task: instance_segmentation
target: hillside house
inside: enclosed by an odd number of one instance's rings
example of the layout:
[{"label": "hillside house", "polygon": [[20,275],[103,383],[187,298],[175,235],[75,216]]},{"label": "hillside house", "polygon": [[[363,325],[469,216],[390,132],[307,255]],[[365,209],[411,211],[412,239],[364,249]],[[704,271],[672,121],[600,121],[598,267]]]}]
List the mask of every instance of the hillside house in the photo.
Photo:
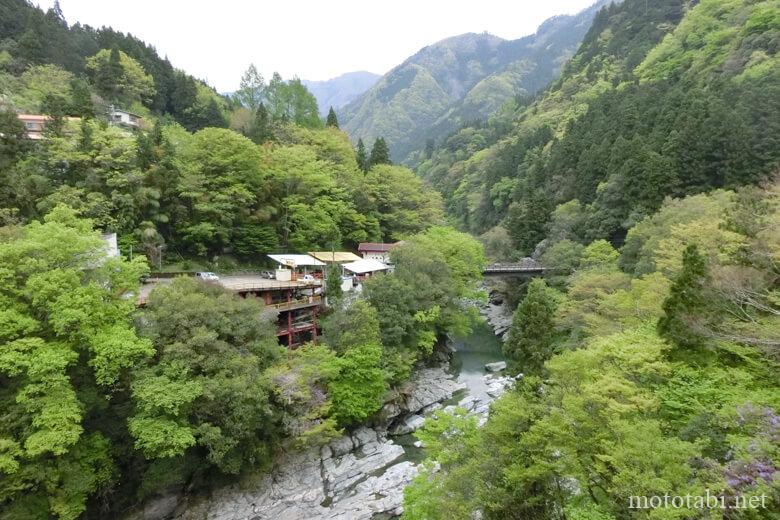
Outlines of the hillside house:
[{"label": "hillside house", "polygon": [[353,276],[355,280],[362,281],[380,272],[384,272],[390,270],[389,266],[380,261],[373,259],[363,259],[341,265],[345,273]]},{"label": "hillside house", "polygon": [[[26,135],[28,139],[35,140],[39,140],[43,139],[46,126],[51,117],[47,115],[27,114],[18,114],[17,116],[24,126],[27,133]],[[64,121],[78,121],[81,119],[77,117],[65,117]]]},{"label": "hillside house", "polygon": [[390,250],[400,245],[400,241],[395,243],[359,243],[358,251],[364,259],[371,259],[387,264],[390,260]]},{"label": "hillside house", "polygon": [[137,129],[141,127],[142,117],[124,110],[111,107],[108,114],[109,122],[114,125]]}]

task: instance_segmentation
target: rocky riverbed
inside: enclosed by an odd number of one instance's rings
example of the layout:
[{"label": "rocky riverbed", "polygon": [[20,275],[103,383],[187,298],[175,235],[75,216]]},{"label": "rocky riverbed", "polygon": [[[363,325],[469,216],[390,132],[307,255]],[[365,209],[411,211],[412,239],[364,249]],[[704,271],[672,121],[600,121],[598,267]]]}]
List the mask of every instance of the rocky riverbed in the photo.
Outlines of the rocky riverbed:
[{"label": "rocky riverbed", "polygon": [[[147,504],[144,509],[131,516],[135,520],[154,520],[168,518],[180,520],[299,520],[308,519],[335,520],[368,520],[378,515],[396,516],[402,513],[403,489],[417,474],[418,466],[405,457],[405,448],[394,440],[394,436],[407,434],[421,427],[427,415],[466,391],[466,385],[457,381],[456,376],[448,372],[447,363],[437,367],[420,369],[403,389],[402,398],[387,404],[383,410],[386,425],[373,428],[362,427],[323,446],[289,454],[281,458],[270,473],[250,477],[234,485],[218,489],[209,496],[184,498],[168,496]],[[511,378],[486,374],[484,379],[490,391],[481,397],[465,395],[456,403],[471,413],[479,416],[482,423],[487,419],[490,401],[499,395],[512,382]],[[444,409],[454,408],[454,404],[448,404]]]}]

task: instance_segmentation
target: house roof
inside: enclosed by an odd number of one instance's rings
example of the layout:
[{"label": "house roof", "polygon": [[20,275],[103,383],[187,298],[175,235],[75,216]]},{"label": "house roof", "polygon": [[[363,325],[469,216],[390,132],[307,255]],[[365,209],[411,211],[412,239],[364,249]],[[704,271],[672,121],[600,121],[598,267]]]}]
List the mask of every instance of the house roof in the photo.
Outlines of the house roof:
[{"label": "house roof", "polygon": [[290,254],[284,253],[282,254],[268,254],[267,256],[279,264],[294,268],[301,266],[325,266],[324,262],[318,260],[307,254]]},{"label": "house roof", "polygon": [[50,116],[46,115],[28,114],[18,114],[17,116],[20,120],[39,121],[46,121],[50,119]]},{"label": "house roof", "polygon": [[356,274],[363,274],[371,272],[383,271],[389,269],[387,265],[377,260],[371,259],[362,259],[357,261],[344,264],[341,266],[345,269]]},{"label": "house roof", "polygon": [[[39,121],[46,122],[50,120],[51,116],[47,115],[31,114],[17,114],[17,118],[24,121]],[[79,117],[75,117],[67,116],[62,119],[69,121],[76,121],[82,119]]]},{"label": "house roof", "polygon": [[359,256],[351,252],[309,252],[309,255],[321,261],[328,263],[341,263],[357,261],[361,259]]},{"label": "house roof", "polygon": [[400,244],[397,242],[395,243],[360,243],[358,247],[358,252],[386,252]]}]

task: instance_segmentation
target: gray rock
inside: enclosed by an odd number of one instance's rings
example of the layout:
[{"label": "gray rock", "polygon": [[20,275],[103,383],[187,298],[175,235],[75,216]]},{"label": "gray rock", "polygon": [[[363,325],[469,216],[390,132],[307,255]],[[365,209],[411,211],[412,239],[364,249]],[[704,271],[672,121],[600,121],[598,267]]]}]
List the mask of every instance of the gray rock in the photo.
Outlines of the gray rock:
[{"label": "gray rock", "polygon": [[423,446],[423,442],[419,440],[418,440],[414,442],[413,445],[416,448],[422,448]]},{"label": "gray rock", "polygon": [[377,441],[378,435],[376,431],[365,427],[361,427],[356,430],[353,435],[353,439],[355,447],[363,446],[363,445]]},{"label": "gray rock", "polygon": [[498,362],[488,363],[485,365],[485,369],[490,372],[497,372],[506,369],[507,365],[505,361],[500,361]]},{"label": "gray rock", "polygon": [[427,414],[431,412],[442,408],[442,404],[439,402],[437,402],[432,404],[425,407],[419,411],[419,414],[423,415]]},{"label": "gray rock", "polygon": [[482,400],[478,397],[470,395],[461,400],[458,404],[459,407],[464,408],[468,412],[474,410],[480,402]]},{"label": "gray rock", "polygon": [[453,380],[452,376],[446,373],[444,369],[440,367],[434,368],[426,368],[419,371],[415,374],[409,386],[410,390],[402,406],[408,413],[417,413],[426,407],[431,405],[451,398],[454,393],[460,390],[466,389],[466,385]]},{"label": "gray rock", "polygon": [[412,414],[404,417],[394,425],[392,426],[388,432],[391,435],[402,435],[414,432],[423,426],[425,419],[421,416],[416,414]]},{"label": "gray rock", "polygon": [[355,447],[352,438],[348,436],[345,436],[334,440],[329,444],[332,454],[331,456],[336,457],[344,455],[348,453]]}]

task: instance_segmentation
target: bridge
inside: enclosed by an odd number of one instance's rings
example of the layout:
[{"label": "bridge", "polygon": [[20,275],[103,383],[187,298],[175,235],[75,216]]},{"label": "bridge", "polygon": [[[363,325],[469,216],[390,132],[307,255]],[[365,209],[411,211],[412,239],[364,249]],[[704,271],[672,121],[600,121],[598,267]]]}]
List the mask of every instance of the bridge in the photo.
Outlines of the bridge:
[{"label": "bridge", "polygon": [[544,267],[529,261],[520,263],[496,263],[488,265],[483,271],[483,276],[532,276],[543,275],[552,272],[560,272],[562,269]]}]

